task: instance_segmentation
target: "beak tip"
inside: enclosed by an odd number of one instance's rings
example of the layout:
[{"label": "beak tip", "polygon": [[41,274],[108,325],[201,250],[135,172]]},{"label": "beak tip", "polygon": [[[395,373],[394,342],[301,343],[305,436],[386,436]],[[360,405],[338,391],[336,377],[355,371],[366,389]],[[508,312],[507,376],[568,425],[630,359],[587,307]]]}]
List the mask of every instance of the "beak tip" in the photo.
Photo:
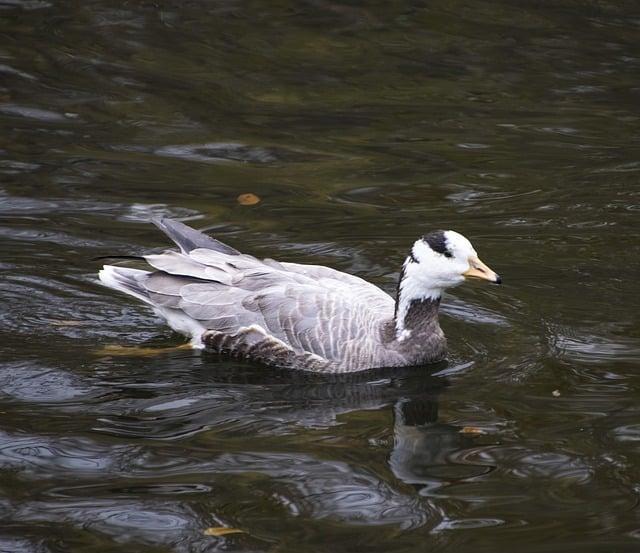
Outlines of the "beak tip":
[{"label": "beak tip", "polygon": [[502,277],[500,275],[496,275],[494,283],[499,285],[502,284]]}]

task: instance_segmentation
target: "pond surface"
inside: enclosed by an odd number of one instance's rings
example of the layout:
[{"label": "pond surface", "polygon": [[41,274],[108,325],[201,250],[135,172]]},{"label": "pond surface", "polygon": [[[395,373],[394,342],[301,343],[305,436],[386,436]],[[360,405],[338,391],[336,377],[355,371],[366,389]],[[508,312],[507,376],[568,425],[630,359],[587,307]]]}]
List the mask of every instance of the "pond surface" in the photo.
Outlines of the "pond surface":
[{"label": "pond surface", "polygon": [[[360,2],[152,2],[0,0],[0,550],[14,552],[370,551],[523,552],[626,552],[640,549],[640,185],[640,11],[636,2],[574,1],[512,3],[506,1]],[[96,283],[97,255],[146,253],[169,245],[149,220],[157,214],[178,217],[253,255],[327,265],[362,276],[393,293],[401,261],[414,238],[434,228],[453,228],[470,237],[483,259],[504,277],[503,287],[465,285],[445,297],[442,321],[451,349],[448,364],[327,379],[273,370],[170,347],[184,343],[145,307]],[[235,527],[243,532],[216,537],[203,533],[208,527]],[[240,193],[255,193],[262,201],[249,207],[235,200]],[[139,346],[123,355],[112,346]]]}]

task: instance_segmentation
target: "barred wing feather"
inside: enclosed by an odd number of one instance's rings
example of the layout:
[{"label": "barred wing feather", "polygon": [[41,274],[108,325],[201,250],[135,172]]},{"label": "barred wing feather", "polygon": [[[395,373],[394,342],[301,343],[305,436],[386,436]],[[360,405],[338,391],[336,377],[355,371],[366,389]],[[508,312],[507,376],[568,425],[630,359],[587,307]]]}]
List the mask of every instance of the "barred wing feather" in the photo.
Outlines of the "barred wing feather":
[{"label": "barred wing feather", "polygon": [[146,257],[147,261],[161,272],[151,273],[143,284],[153,303],[161,307],[180,310],[208,330],[232,334],[253,325],[259,326],[269,335],[285,343],[297,352],[308,352],[332,361],[345,360],[345,352],[365,348],[374,349],[380,321],[393,315],[393,299],[378,288],[361,279],[324,267],[261,261],[248,255],[231,256],[210,250],[196,249],[187,254],[172,252]]}]

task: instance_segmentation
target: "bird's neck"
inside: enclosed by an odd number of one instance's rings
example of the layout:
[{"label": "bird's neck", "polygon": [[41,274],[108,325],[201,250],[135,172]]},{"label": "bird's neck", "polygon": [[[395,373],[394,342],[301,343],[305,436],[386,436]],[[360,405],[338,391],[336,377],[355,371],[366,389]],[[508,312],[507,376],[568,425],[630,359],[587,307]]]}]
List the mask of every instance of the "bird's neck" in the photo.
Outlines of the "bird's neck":
[{"label": "bird's neck", "polygon": [[405,263],[399,279],[394,318],[394,326],[396,339],[402,341],[412,336],[416,337],[425,334],[431,334],[439,327],[438,320],[438,314],[442,290],[437,288],[431,288],[419,278],[411,274],[411,264]]}]

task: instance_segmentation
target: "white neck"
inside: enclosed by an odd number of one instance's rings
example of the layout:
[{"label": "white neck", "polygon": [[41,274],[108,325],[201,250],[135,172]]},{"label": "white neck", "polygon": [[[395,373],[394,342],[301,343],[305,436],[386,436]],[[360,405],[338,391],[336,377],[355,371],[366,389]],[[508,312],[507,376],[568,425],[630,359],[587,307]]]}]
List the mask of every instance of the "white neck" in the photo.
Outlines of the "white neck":
[{"label": "white neck", "polygon": [[443,292],[443,288],[431,287],[420,274],[418,264],[407,258],[403,266],[398,288],[395,322],[396,338],[401,339],[406,338],[408,332],[405,327],[405,318],[413,301],[423,301],[428,299],[437,300],[441,298]]}]

